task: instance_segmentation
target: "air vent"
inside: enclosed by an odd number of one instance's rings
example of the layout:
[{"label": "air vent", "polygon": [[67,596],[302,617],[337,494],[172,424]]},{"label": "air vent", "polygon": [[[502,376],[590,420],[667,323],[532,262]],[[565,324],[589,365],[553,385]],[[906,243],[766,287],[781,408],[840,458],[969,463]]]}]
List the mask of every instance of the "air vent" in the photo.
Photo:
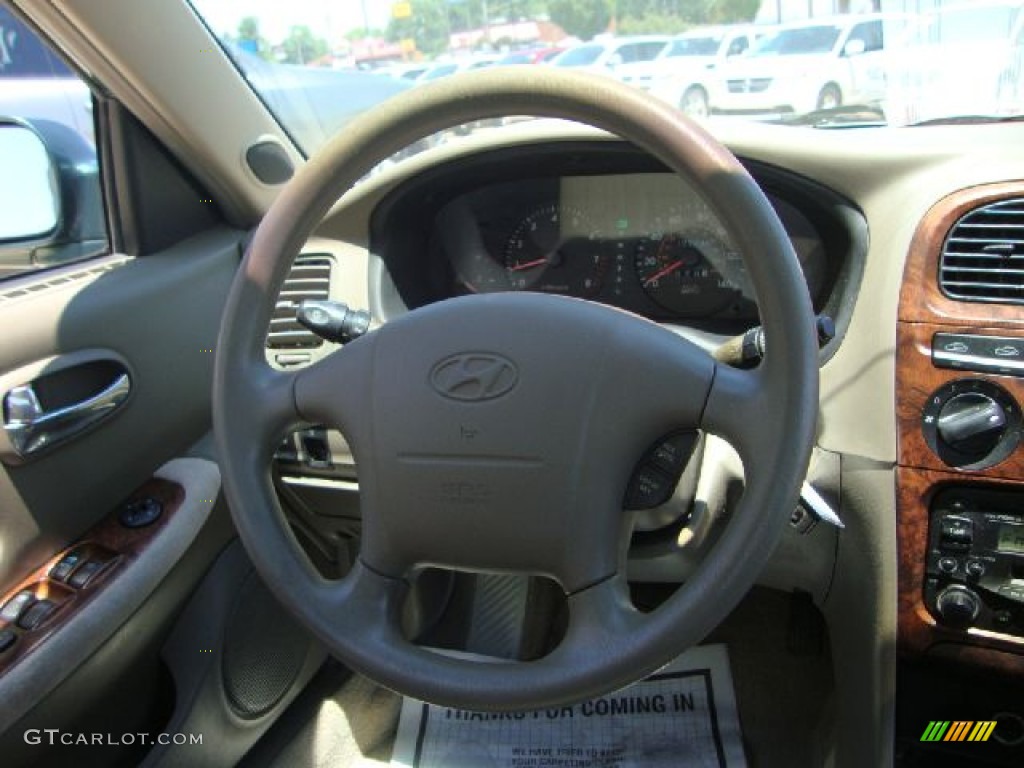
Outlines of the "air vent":
[{"label": "air vent", "polygon": [[303,254],[297,258],[282,288],[272,317],[266,345],[271,349],[312,349],[320,346],[325,342],[296,321],[296,309],[299,302],[308,299],[329,299],[330,279],[332,262],[329,256],[318,254]]},{"label": "air vent", "polygon": [[943,249],[940,267],[940,284],[943,292],[951,298],[965,301],[1020,304],[1024,302],[1024,199],[1014,199],[991,204],[975,210],[963,216],[951,230]]}]

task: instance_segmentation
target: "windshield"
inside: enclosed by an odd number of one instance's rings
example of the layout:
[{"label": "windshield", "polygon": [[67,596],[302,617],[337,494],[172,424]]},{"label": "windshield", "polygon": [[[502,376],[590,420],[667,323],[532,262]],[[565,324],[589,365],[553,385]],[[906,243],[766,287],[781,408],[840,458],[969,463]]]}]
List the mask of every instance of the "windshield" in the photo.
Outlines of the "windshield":
[{"label": "windshield", "polygon": [[784,30],[764,38],[756,44],[751,54],[752,56],[781,55],[817,54],[831,52],[841,32],[840,28],[832,25],[822,25]]},{"label": "windshield", "polygon": [[[515,66],[526,74],[540,67],[588,68],[645,90],[715,129],[726,121],[747,120],[817,128],[907,126],[934,122],[1008,119],[1024,113],[1023,0],[851,0],[847,2],[761,0],[410,0],[396,3],[359,0],[192,0],[193,6],[245,78],[302,152],[310,155],[354,117],[397,94],[455,74],[491,66]],[[723,39],[734,41],[718,62],[706,67],[655,67],[641,74],[630,63],[647,58],[630,52],[656,38],[673,37],[659,58],[719,56]],[[528,128],[522,118],[460,126],[422,143],[420,149],[499,128],[511,132]]]},{"label": "windshield", "polygon": [[713,56],[717,53],[722,37],[689,37],[675,40],[660,58],[692,56]]}]

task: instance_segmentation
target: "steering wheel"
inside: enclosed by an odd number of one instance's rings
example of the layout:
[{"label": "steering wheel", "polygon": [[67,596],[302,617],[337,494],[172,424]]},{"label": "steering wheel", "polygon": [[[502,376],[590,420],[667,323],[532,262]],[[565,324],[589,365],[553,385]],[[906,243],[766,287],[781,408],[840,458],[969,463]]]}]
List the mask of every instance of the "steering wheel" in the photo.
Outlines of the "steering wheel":
[{"label": "steering wheel", "polygon": [[[727,615],[760,574],[793,510],[807,468],[818,408],[817,352],[809,294],[787,234],[758,186],[731,153],[672,107],[605,77],[548,70],[507,69],[469,73],[404,93],[349,124],[295,175],[262,219],[229,294],[217,346],[213,395],[214,425],[226,493],[238,532],[257,569],[279,600],[349,667],[398,692],[443,705],[478,710],[525,710],[567,703],[622,687],[657,669],[703,637]],[[632,142],[693,183],[723,222],[746,263],[760,307],[768,355],[757,369],[743,371],[724,366],[674,332],[638,316],[594,303],[550,295],[506,293],[460,297],[418,309],[375,330],[305,370],[278,373],[266,363],[263,346],[275,298],[295,255],[332,205],[375,164],[424,136],[471,121],[508,115],[566,118],[599,127]],[[691,578],[654,612],[641,615],[629,602],[624,574],[631,518],[621,506],[636,460],[661,437],[679,428],[705,429],[728,440],[742,457],[746,490],[720,537]],[[566,593],[569,617],[561,644],[544,658],[528,662],[482,662],[435,653],[407,641],[399,626],[410,575],[423,566],[547,575]],[[343,580],[326,580],[311,566],[291,534],[272,487],[269,471],[273,450],[288,428],[302,421],[330,425],[345,434],[357,462],[363,527],[360,557]]]}]

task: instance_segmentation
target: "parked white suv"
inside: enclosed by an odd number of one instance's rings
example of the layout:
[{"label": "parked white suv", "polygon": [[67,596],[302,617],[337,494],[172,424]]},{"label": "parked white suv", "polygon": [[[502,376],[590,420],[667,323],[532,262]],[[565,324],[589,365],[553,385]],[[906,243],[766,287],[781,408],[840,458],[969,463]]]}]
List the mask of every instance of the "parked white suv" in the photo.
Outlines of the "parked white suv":
[{"label": "parked white suv", "polygon": [[627,37],[599,39],[570,48],[551,59],[550,64],[558,67],[580,69],[607,74],[621,66],[641,62],[648,62],[656,58],[667,45],[671,38],[667,36],[636,36]]},{"label": "parked white suv", "polygon": [[709,80],[714,70],[728,59],[746,53],[755,41],[755,28],[743,25],[696,28],[673,39],[653,61],[622,65],[615,72],[623,81],[649,91],[655,95],[679,107],[692,116],[706,116],[709,109]]},{"label": "parked white suv", "polygon": [[845,104],[879,104],[885,96],[885,40],[903,31],[907,18],[872,14],[819,19],[781,26],[757,42],[747,56],[728,63],[720,69],[712,95],[715,111],[740,112],[808,112],[818,109],[830,109]]}]

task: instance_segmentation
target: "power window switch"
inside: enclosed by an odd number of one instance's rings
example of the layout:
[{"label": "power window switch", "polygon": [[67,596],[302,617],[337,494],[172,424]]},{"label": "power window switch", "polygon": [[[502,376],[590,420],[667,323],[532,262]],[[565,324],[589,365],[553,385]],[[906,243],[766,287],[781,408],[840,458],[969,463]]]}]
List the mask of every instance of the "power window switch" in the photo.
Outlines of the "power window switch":
[{"label": "power window switch", "polygon": [[16,641],[17,637],[16,633],[10,629],[0,630],[0,653],[6,652],[9,648],[13,646]]},{"label": "power window switch", "polygon": [[47,598],[36,602],[24,612],[18,622],[18,626],[26,630],[34,630],[44,622],[57,608],[57,604]]},{"label": "power window switch", "polygon": [[21,615],[31,604],[35,602],[35,596],[31,591],[25,590],[16,595],[7,602],[0,611],[0,619],[11,624],[17,622]]},{"label": "power window switch", "polygon": [[107,564],[96,560],[90,560],[81,565],[73,574],[69,582],[70,586],[77,589],[81,589],[87,586],[104,567]]},{"label": "power window switch", "polygon": [[78,566],[82,559],[82,554],[72,552],[67,554],[50,569],[49,576],[52,579],[61,582],[67,582],[68,578],[77,565]]}]

